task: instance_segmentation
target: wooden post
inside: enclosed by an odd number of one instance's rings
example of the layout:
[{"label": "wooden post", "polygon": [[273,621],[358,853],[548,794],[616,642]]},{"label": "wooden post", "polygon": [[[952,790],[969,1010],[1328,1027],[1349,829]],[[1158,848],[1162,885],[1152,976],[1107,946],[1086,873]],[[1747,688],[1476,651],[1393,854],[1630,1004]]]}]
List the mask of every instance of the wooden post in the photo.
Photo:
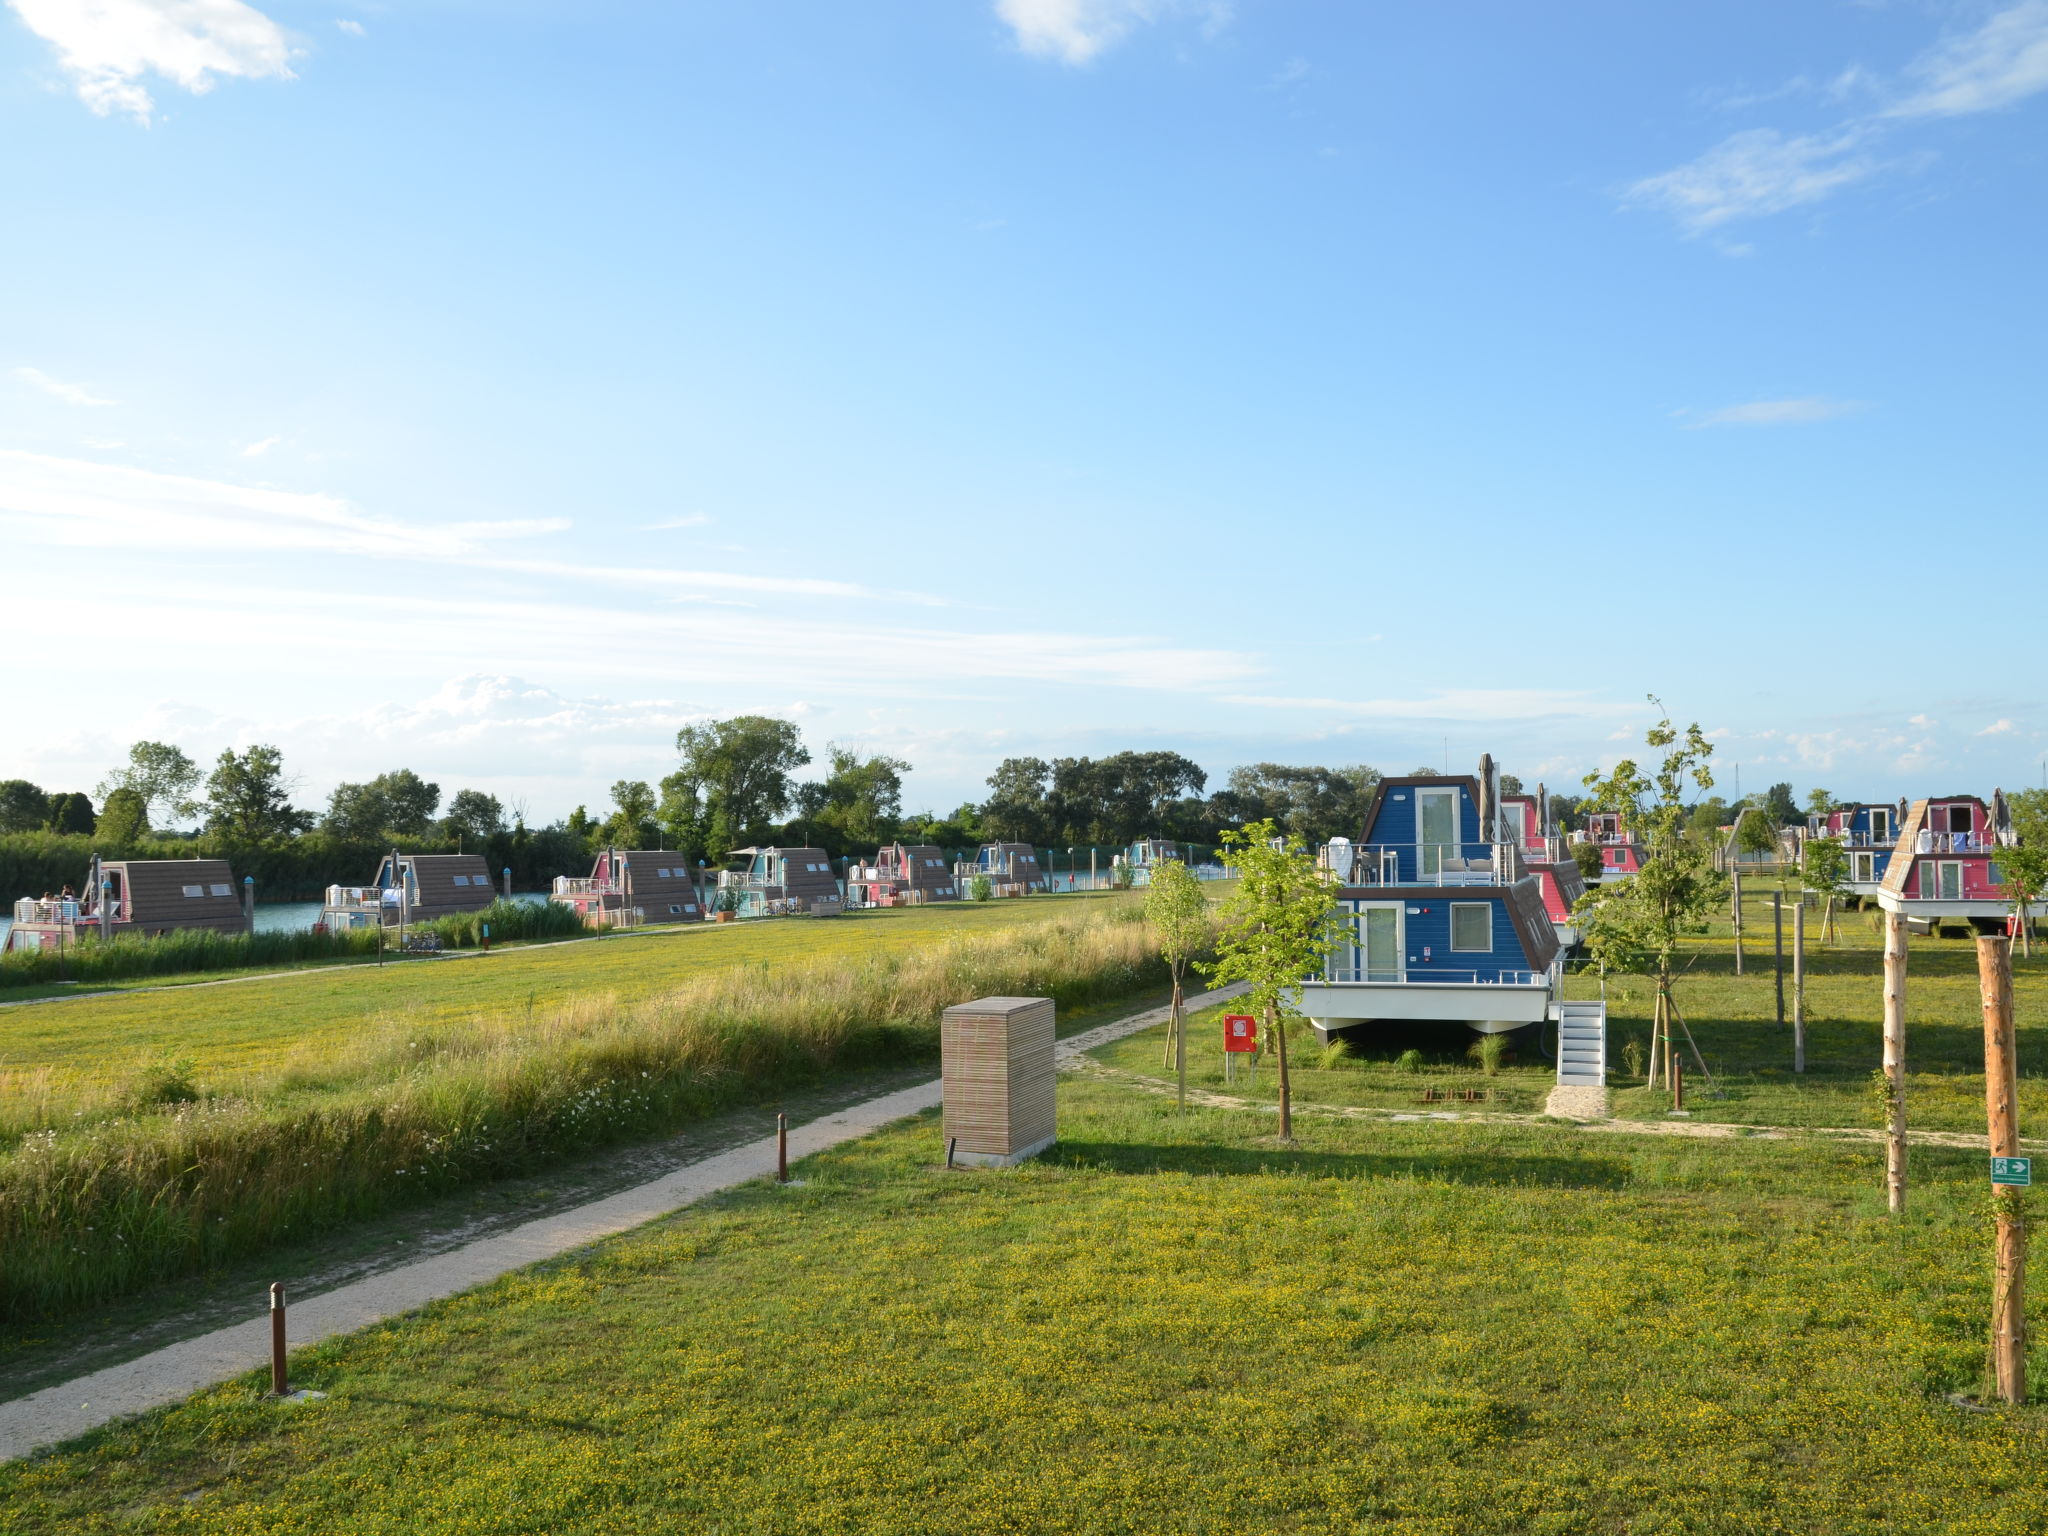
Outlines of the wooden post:
[{"label": "wooden post", "polygon": [[1777,1025],[1782,1028],[1786,1021],[1784,981],[1784,961],[1782,891],[1774,891],[1772,895],[1773,910],[1774,974]]},{"label": "wooden post", "polygon": [[1883,1070],[1886,1081],[1888,1105],[1886,1133],[1888,1209],[1894,1214],[1904,1213],[1906,1189],[1906,1118],[1904,1072],[1905,1036],[1904,1013],[1907,966],[1906,919],[1902,912],[1887,912],[1883,960],[1884,980],[1883,1005]]},{"label": "wooden post", "polygon": [[1804,1000],[1804,973],[1805,905],[1802,899],[1794,909],[1793,986],[1793,1036],[1795,1073],[1803,1073],[1805,1069],[1806,1046]]},{"label": "wooden post", "polygon": [[286,1307],[282,1282],[270,1285],[271,1355],[271,1396],[281,1398],[290,1395],[287,1373],[287,1348]]},{"label": "wooden post", "polygon": [[1284,1028],[1277,1007],[1269,1007],[1267,1022],[1268,1035],[1274,1042],[1277,1053],[1279,1109],[1279,1136],[1282,1141],[1292,1141],[1289,1062]]},{"label": "wooden post", "polygon": [[777,1183],[788,1183],[788,1150],[786,1113],[779,1112],[777,1118]]},{"label": "wooden post", "polygon": [[1744,975],[1744,958],[1742,940],[1742,886],[1740,865],[1732,865],[1732,916],[1734,935],[1734,971],[1737,976]]},{"label": "wooden post", "polygon": [[1175,980],[1172,1002],[1172,1016],[1170,1032],[1176,1043],[1178,1054],[1178,1095],[1180,1112],[1185,1113],[1187,1088],[1188,1054],[1186,1034],[1187,1024],[1180,982]]},{"label": "wooden post", "polygon": [[[1991,1157],[2014,1157],[2019,1151],[2016,1094],[2016,1058],[2009,938],[1989,935],[1976,940],[1985,1041],[1988,1148]],[[2024,1213],[2019,1190],[2008,1186],[1995,1186],[1996,1224],[1991,1342],[1997,1396],[2005,1402],[2018,1404],[2025,1398]]]}]

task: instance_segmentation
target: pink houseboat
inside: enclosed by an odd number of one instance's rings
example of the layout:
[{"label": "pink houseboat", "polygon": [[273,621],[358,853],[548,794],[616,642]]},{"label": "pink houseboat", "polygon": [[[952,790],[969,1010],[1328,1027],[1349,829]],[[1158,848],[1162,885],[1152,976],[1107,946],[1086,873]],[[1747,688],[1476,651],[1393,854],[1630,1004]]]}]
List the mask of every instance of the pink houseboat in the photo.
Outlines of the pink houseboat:
[{"label": "pink houseboat", "polygon": [[[1999,865],[2000,851],[2016,842],[2001,790],[1995,792],[1990,804],[1975,796],[1965,795],[1914,801],[1901,824],[1877,897],[1883,910],[1904,913],[1919,931],[1929,931],[1945,919],[1962,919],[1980,932],[2001,931],[2013,911]],[[2048,903],[2035,903],[2031,910],[2036,917],[2048,910]]]}]

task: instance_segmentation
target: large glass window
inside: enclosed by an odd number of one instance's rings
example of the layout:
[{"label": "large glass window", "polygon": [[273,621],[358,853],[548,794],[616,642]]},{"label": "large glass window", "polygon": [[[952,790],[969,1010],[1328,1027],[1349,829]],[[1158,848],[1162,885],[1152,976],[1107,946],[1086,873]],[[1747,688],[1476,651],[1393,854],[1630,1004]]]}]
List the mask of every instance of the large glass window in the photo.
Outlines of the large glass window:
[{"label": "large glass window", "polygon": [[1491,930],[1493,907],[1491,902],[1452,903],[1450,907],[1451,927],[1451,948],[1453,952],[1491,953],[1493,947]]}]

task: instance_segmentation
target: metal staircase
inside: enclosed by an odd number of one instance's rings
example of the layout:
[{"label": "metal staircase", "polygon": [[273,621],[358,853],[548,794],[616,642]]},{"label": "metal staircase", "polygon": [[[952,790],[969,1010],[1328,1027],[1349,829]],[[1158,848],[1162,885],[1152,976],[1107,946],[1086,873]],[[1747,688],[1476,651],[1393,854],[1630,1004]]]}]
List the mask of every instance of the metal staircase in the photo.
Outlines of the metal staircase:
[{"label": "metal staircase", "polygon": [[1603,1000],[1560,1003],[1558,1019],[1557,1083],[1561,1086],[1605,1087],[1606,1066],[1606,1005]]}]

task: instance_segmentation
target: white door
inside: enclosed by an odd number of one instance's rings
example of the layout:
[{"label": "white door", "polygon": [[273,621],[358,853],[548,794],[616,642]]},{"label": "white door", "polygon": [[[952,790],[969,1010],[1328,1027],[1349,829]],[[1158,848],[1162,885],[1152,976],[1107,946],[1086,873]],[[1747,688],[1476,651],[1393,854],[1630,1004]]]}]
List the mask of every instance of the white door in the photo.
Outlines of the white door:
[{"label": "white door", "polygon": [[1527,816],[1529,807],[1519,802],[1509,802],[1501,806],[1507,829],[1509,840],[1520,846],[1526,846],[1528,839]]},{"label": "white door", "polygon": [[1888,808],[1873,808],[1870,813],[1870,835],[1874,844],[1881,846],[1892,842],[1891,818],[1892,814]]},{"label": "white door", "polygon": [[1400,981],[1403,967],[1403,904],[1397,902],[1361,903],[1357,918],[1358,932],[1356,958],[1359,968],[1358,980],[1395,982]]},{"label": "white door", "polygon": [[1444,859],[1457,857],[1458,789],[1422,789],[1417,791],[1418,863],[1421,879],[1434,880],[1441,876]]}]

